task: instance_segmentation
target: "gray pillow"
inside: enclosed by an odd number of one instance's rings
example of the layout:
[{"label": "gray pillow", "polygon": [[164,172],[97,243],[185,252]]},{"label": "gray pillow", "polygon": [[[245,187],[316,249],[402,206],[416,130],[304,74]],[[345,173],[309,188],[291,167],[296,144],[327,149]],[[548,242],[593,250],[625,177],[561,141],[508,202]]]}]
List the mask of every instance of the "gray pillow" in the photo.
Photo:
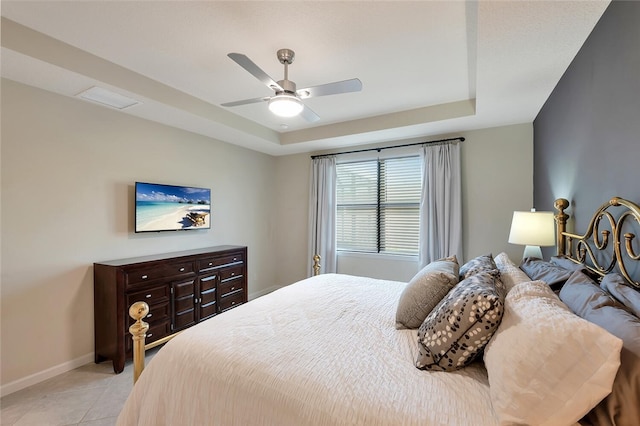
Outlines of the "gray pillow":
[{"label": "gray pillow", "polygon": [[584,265],[580,263],[576,263],[569,258],[565,256],[552,256],[550,259],[551,263],[563,268],[569,270],[573,271],[578,270],[584,271],[586,269]]},{"label": "gray pillow", "polygon": [[574,271],[561,289],[558,295],[561,300],[575,313],[582,317],[579,313],[592,308],[596,308],[604,306],[613,306],[617,304],[614,298],[608,293],[597,285],[591,278],[581,271]]},{"label": "gray pillow", "polygon": [[415,275],[407,285],[400,296],[396,313],[396,329],[415,329],[419,327],[430,312],[455,285],[458,281],[458,275],[459,267],[455,256],[438,260],[431,263],[426,266]]},{"label": "gray pillow", "polygon": [[493,272],[481,272],[463,280],[452,289],[427,317],[420,327],[418,333],[419,352],[416,362],[417,368],[435,371],[453,371],[469,365],[481,353],[500,323],[504,308],[504,292],[498,289],[503,286]]},{"label": "gray pillow", "polygon": [[562,288],[559,296],[575,314],[603,328],[623,341],[623,345],[620,355],[620,366],[613,383],[612,392],[588,413],[584,419],[588,424],[601,425],[628,425],[637,424],[640,414],[640,319],[630,312],[620,303],[604,290],[592,282],[587,282],[580,276],[581,272],[575,272]]},{"label": "gray pillow", "polygon": [[617,300],[633,312],[635,316],[640,318],[640,291],[636,290],[629,286],[624,278],[619,273],[611,273],[604,276],[600,284],[601,287],[606,290]]},{"label": "gray pillow", "polygon": [[535,258],[525,258],[520,265],[520,268],[533,280],[540,280],[545,282],[553,289],[557,289],[561,287],[571,275],[573,272],[550,262]]},{"label": "gray pillow", "polygon": [[585,273],[586,275],[595,280],[599,280],[600,276],[596,273],[591,271],[587,268],[585,264],[580,263],[576,263],[566,256],[552,256],[550,259],[551,263],[568,270],[571,271],[579,270]]},{"label": "gray pillow", "polygon": [[470,260],[460,267],[460,280],[465,279],[473,275],[483,272],[492,272],[495,276],[499,276],[499,271],[491,254],[487,254],[476,257]]}]

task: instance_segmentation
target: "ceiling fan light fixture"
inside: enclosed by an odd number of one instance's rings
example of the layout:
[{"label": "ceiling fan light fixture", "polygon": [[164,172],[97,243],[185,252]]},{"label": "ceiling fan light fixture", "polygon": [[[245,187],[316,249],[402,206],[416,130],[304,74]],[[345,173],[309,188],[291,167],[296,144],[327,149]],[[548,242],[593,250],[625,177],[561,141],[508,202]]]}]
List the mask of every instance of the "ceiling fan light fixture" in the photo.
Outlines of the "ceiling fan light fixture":
[{"label": "ceiling fan light fixture", "polygon": [[276,115],[282,117],[293,117],[301,113],[304,107],[301,101],[295,96],[287,94],[280,94],[273,97],[269,100],[268,106],[271,111]]}]

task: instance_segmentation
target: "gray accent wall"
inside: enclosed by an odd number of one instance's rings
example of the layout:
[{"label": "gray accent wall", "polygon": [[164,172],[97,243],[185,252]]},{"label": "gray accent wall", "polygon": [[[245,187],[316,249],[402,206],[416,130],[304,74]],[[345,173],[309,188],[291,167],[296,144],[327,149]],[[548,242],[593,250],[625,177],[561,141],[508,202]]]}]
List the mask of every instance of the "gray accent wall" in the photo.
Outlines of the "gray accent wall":
[{"label": "gray accent wall", "polygon": [[570,213],[575,217],[575,231],[584,232],[593,211],[612,196],[620,196],[640,203],[640,1],[613,1],[610,5],[546,102],[534,122],[534,203],[539,210],[553,210],[554,199],[561,197],[570,200],[573,206]]}]

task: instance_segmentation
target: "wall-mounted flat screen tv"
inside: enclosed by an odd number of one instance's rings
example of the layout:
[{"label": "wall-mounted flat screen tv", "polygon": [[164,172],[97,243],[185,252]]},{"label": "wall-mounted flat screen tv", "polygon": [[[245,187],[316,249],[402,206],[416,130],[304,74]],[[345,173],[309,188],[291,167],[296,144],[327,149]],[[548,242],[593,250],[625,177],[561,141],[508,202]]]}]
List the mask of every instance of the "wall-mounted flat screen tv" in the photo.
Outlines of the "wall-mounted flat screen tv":
[{"label": "wall-mounted flat screen tv", "polygon": [[153,183],[135,182],[135,233],[203,229],[210,229],[211,190],[206,188],[169,185]]}]

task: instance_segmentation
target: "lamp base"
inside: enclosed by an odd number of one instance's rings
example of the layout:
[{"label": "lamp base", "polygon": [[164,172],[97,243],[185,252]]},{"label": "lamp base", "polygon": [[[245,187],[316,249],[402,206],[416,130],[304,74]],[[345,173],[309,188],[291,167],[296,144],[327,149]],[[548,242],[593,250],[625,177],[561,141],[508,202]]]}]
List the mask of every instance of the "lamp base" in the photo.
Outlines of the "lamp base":
[{"label": "lamp base", "polygon": [[530,246],[528,244],[525,248],[523,255],[523,259],[531,257],[533,258],[537,258],[542,259],[542,254],[540,246]]}]

